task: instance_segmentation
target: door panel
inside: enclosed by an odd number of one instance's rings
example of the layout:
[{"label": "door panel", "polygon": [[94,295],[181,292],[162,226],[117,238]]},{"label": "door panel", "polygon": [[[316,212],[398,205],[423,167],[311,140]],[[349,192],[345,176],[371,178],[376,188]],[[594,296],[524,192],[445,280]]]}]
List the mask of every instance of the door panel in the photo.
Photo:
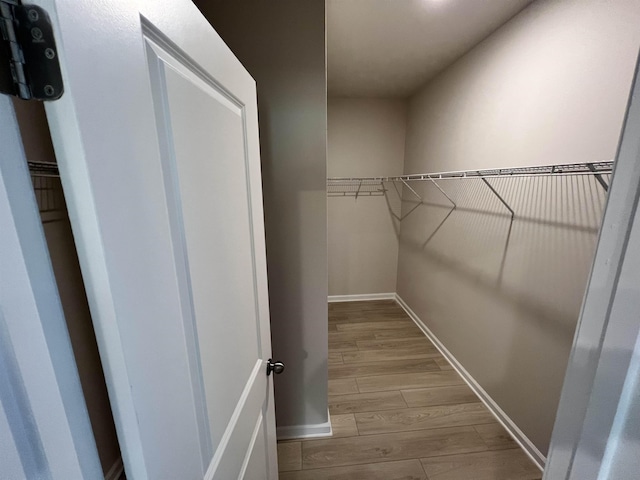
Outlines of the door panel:
[{"label": "door panel", "polygon": [[[262,424],[262,414],[261,407],[263,403],[267,384],[264,374],[264,363],[258,361],[245,390],[231,418],[222,440],[218,447],[205,477],[217,480],[225,480],[235,478],[245,478],[240,476],[246,458],[252,456],[252,451],[257,447],[265,448],[262,440],[256,444],[252,435],[255,431],[257,423]],[[269,478],[263,464],[259,476],[253,477],[245,477],[249,479],[258,479]],[[258,452],[257,455],[264,455],[264,452]]]},{"label": "door panel", "polygon": [[[235,98],[230,98],[215,85],[201,78],[186,65],[148,38],[147,52],[154,89],[154,102],[160,124],[157,129],[167,137],[164,167],[165,184],[171,185],[172,198],[168,199],[169,209],[175,211],[174,227],[181,233],[183,250],[182,255],[187,264],[189,298],[182,301],[191,301],[195,320],[196,346],[201,377],[195,380],[203,385],[212,444],[218,446],[246,387],[250,390],[256,378],[252,373],[257,362],[262,364],[259,317],[255,295],[256,288],[248,178],[246,165],[244,108]],[[212,349],[212,339],[225,339]]]},{"label": "door panel", "polygon": [[260,414],[256,423],[256,427],[251,440],[250,447],[241,472],[242,478],[251,479],[257,479],[264,478],[264,474],[262,470],[266,460],[264,457],[267,450],[264,445],[265,439],[265,428],[263,416]]},{"label": "door panel", "polygon": [[[246,384],[256,360],[260,358],[254,292],[251,234],[249,224],[242,120],[239,108],[234,111],[214,100],[209,94],[187,82],[170,69],[167,73],[167,92],[173,130],[172,138],[175,150],[179,188],[182,201],[186,243],[188,253],[198,336],[209,409],[216,408],[219,414],[210,419],[214,444],[218,442],[226,425],[216,425],[220,417],[229,418]],[[224,339],[214,348],[210,348],[209,339]]]},{"label": "door panel", "polygon": [[256,478],[277,478],[272,382],[266,375],[266,361],[271,354],[255,83],[189,0],[145,1],[37,0],[52,13],[66,91],[61,99],[46,106],[78,250],[128,477],[137,479]]}]

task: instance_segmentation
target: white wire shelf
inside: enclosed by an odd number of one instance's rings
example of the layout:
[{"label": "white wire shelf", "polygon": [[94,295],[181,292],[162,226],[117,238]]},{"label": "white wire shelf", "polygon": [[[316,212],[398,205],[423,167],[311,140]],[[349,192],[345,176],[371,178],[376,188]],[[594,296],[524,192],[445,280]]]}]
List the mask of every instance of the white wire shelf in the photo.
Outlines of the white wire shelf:
[{"label": "white wire shelf", "polygon": [[383,196],[386,191],[382,180],[374,179],[327,179],[327,192],[328,196],[352,196],[357,198],[359,196]]},{"label": "white wire shelf", "polygon": [[407,182],[420,181],[430,181],[448,200],[455,209],[458,205],[437,181],[443,180],[466,179],[480,179],[505,207],[513,219],[516,213],[495,188],[489,180],[493,178],[518,177],[535,177],[593,175],[602,188],[607,191],[609,187],[602,175],[610,175],[613,170],[613,161],[604,161],[600,162],[561,164],[542,166],[522,167],[474,170],[413,174],[399,176],[377,177],[335,177],[327,179],[327,196],[365,196],[386,195],[385,182],[400,182],[422,203],[422,198]]},{"label": "white wire shelf", "polygon": [[337,185],[340,181],[345,183],[352,182],[393,182],[447,179],[478,178],[513,177],[534,176],[588,175],[599,175],[612,173],[613,167],[613,161],[603,161],[600,162],[561,164],[542,166],[522,167],[442,172],[413,174],[397,176],[377,177],[338,177],[328,178],[328,185]]},{"label": "white wire shelf", "polygon": [[59,177],[59,173],[57,164],[53,162],[37,162],[29,161],[28,166],[31,176],[36,177]]}]

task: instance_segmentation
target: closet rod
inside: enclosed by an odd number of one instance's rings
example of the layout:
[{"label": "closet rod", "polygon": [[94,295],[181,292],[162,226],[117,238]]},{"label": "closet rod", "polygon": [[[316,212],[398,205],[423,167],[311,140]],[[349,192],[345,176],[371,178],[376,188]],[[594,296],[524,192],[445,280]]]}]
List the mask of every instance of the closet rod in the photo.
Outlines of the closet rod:
[{"label": "closet rod", "polygon": [[600,178],[604,174],[612,174],[613,166],[613,161],[603,161],[601,162],[593,162],[524,167],[457,171],[413,174],[383,177],[336,177],[328,178],[329,183],[356,181],[387,182],[396,182],[471,178],[525,177],[580,175],[593,175]]},{"label": "closet rod", "polygon": [[28,164],[29,171],[32,176],[45,177],[59,177],[59,172],[57,164],[50,162],[35,162],[29,161]]}]

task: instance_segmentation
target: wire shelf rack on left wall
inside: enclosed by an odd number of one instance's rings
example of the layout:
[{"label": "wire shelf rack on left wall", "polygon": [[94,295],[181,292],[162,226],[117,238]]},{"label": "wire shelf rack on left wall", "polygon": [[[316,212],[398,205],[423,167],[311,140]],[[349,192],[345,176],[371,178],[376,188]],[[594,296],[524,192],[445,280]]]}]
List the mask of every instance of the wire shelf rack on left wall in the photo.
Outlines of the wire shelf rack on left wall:
[{"label": "wire shelf rack on left wall", "polygon": [[327,196],[350,196],[354,197],[363,196],[383,196],[386,191],[382,180],[378,179],[341,178],[337,179],[329,178],[327,181]]}]

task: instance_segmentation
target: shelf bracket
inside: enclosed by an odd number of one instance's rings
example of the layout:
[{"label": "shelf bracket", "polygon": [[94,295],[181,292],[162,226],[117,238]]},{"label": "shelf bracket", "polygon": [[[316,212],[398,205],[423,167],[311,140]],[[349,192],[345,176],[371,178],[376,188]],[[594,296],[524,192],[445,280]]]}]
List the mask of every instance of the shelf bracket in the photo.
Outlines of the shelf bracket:
[{"label": "shelf bracket", "polygon": [[421,203],[423,202],[423,198],[407,183],[404,179],[400,179],[400,180],[413,194],[415,196],[419,199]]},{"label": "shelf bracket", "polygon": [[595,168],[593,164],[589,163],[587,166],[591,172],[594,172],[594,176],[600,185],[601,185],[605,192],[608,192],[608,188],[609,188],[608,184],[603,179],[601,174],[597,173]]},{"label": "shelf bracket", "polygon": [[457,208],[457,205],[452,199],[439,185],[434,179],[429,176],[430,177],[427,177],[436,187],[452,204],[453,208]]},{"label": "shelf bracket", "polygon": [[488,181],[488,180],[483,177],[481,177],[482,180],[488,187],[496,196],[499,200],[509,211],[511,215],[511,219],[515,218],[515,213],[514,211],[507,203],[503,198]]}]

